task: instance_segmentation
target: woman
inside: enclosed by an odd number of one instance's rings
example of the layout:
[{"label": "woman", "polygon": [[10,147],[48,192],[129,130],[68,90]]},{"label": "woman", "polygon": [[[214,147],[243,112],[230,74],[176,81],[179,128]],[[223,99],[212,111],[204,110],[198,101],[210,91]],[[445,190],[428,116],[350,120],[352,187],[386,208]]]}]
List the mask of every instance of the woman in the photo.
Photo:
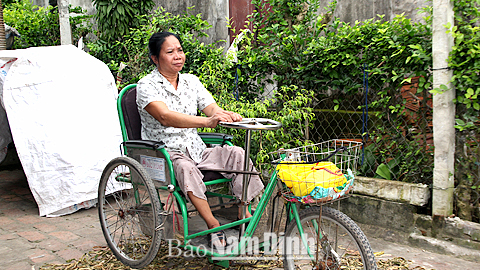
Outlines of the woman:
[{"label": "woman", "polygon": [[[244,170],[244,150],[238,147],[228,146],[207,148],[197,133],[197,128],[206,127],[215,128],[219,122],[235,122],[243,119],[239,114],[221,109],[215,102],[212,96],[194,75],[180,73],[184,65],[186,57],[183,51],[180,38],[175,34],[168,32],[159,32],[152,35],[149,41],[149,52],[151,61],[157,66],[150,74],[140,80],[137,85],[137,103],[142,123],[142,139],[147,140],[163,141],[172,159],[176,178],[180,187],[196,208],[206,223],[209,229],[220,226],[218,220],[213,216],[205,195],[206,188],[202,180],[203,176],[200,170],[211,169]],[[259,176],[255,175],[250,178],[247,201],[250,201],[262,191],[263,184]],[[242,185],[243,175],[221,173],[228,178],[233,178],[232,185],[232,191],[237,198],[242,199]],[[225,245],[225,235],[223,231],[209,235],[213,242],[217,244]],[[207,117],[197,116],[197,110],[201,110]],[[245,217],[251,217],[251,213],[247,212]],[[241,217],[240,207],[238,217]]]}]

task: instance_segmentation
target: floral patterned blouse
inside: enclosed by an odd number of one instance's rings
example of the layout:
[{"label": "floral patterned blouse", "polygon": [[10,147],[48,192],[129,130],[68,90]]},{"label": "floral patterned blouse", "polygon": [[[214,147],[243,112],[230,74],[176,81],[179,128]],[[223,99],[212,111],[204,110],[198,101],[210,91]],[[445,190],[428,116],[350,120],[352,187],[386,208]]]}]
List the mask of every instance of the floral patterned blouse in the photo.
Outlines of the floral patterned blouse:
[{"label": "floral patterned blouse", "polygon": [[202,159],[202,154],[206,147],[199,135],[196,128],[179,128],[164,126],[144,109],[150,103],[154,101],[161,101],[165,103],[169,110],[190,115],[197,115],[197,110],[203,110],[209,105],[216,102],[212,96],[201,83],[195,75],[179,73],[177,91],[173,86],[156,68],[152,72],[137,82],[137,104],[141,119],[142,126],[141,133],[142,139],[146,140],[163,141],[166,145],[168,151],[180,151],[191,157],[195,162],[199,163]]}]

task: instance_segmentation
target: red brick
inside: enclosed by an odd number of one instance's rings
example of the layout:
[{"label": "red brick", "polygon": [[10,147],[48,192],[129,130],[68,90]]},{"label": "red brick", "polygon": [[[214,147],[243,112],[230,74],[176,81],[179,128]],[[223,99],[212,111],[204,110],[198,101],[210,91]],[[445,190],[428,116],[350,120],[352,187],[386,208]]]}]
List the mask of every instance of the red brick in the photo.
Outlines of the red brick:
[{"label": "red brick", "polygon": [[56,257],[45,250],[36,250],[34,253],[27,257],[33,262],[36,263],[43,263],[57,259],[56,258]]},{"label": "red brick", "polygon": [[25,200],[20,196],[16,195],[12,195],[14,196],[12,197],[4,200],[10,202],[16,202]]},{"label": "red brick", "polygon": [[80,251],[76,249],[65,249],[67,250],[63,250],[56,253],[57,255],[66,260],[74,259],[78,259],[82,257],[85,254]]},{"label": "red brick", "polygon": [[86,252],[90,250],[92,250],[93,247],[98,246],[104,245],[105,244],[97,241],[82,239],[80,239],[76,241],[71,243],[72,245],[81,251]]},{"label": "red brick", "polygon": [[33,227],[43,232],[52,232],[57,230],[58,229],[55,225],[46,223],[38,223],[39,224],[35,224]]},{"label": "red brick", "polygon": [[31,192],[29,188],[21,187],[17,188],[16,188],[12,190],[15,193],[19,195],[24,195],[31,194]]},{"label": "red brick", "polygon": [[48,239],[38,243],[38,246],[44,249],[56,252],[57,251],[63,250],[68,248],[69,247],[65,244],[57,240],[53,239]]},{"label": "red brick", "polygon": [[9,224],[13,222],[13,220],[7,217],[0,217],[0,225],[2,225],[2,226],[6,224]]},{"label": "red brick", "polygon": [[9,234],[0,235],[0,240],[4,241],[9,240],[15,239],[19,237],[17,236],[19,235],[11,233]]},{"label": "red brick", "polygon": [[[39,215],[39,211],[38,207],[36,203],[33,203],[27,200],[23,201],[23,202],[28,205],[23,211],[23,213],[26,215],[30,215],[38,217],[40,217]],[[45,217],[44,219],[46,219]]]},{"label": "red brick", "polygon": [[10,211],[14,210],[19,211],[19,209],[16,209],[17,205],[15,202],[10,202],[4,201],[2,200],[0,204],[0,210],[6,215],[8,214],[4,212],[8,210]]},{"label": "red brick", "polygon": [[[65,268],[66,266],[65,262],[62,260],[64,262],[60,262],[59,260],[55,260],[51,261],[48,261],[39,265],[37,263],[38,267],[34,269],[39,269],[41,267],[55,266],[54,270],[55,269],[63,269],[59,267],[61,267]],[[32,269],[27,269],[30,270]]]},{"label": "red brick", "polygon": [[[1,171],[0,175],[0,179],[9,181],[13,180],[16,182],[26,182],[26,177],[22,169],[17,169],[19,170],[7,170]],[[19,181],[20,180],[22,181]]]},{"label": "red brick", "polygon": [[77,231],[82,228],[85,227],[85,223],[81,220],[67,220],[69,221],[65,221],[62,223],[62,227],[70,231]]},{"label": "red brick", "polygon": [[20,224],[17,222],[11,222],[13,223],[4,224],[1,228],[6,231],[14,232],[25,231],[32,230],[31,225],[25,224]]},{"label": "red brick", "polygon": [[42,218],[38,216],[30,215],[26,215],[21,217],[15,218],[22,223],[28,224],[32,224],[41,222],[42,220]]},{"label": "red brick", "polygon": [[31,270],[32,268],[31,264],[25,261],[23,261],[7,266],[5,266],[4,270]]},{"label": "red brick", "polygon": [[26,231],[24,232],[18,232],[17,234],[25,238],[26,239],[31,242],[38,241],[46,238],[46,236],[39,232],[35,231]]},{"label": "red brick", "polygon": [[2,194],[1,196],[0,194],[0,199],[7,200],[11,199],[17,196],[13,194]]},{"label": "red brick", "polygon": [[79,237],[79,236],[71,232],[67,231],[56,231],[58,232],[53,232],[48,235],[50,235],[56,237],[61,240],[67,242],[78,239]]},{"label": "red brick", "polygon": [[3,212],[4,216],[13,217],[17,217],[22,216],[26,213],[20,209],[18,209],[16,204],[14,203],[1,203],[0,206],[1,212]]},{"label": "red brick", "polygon": [[36,202],[35,201],[35,200],[32,194],[27,194],[23,196],[24,198],[30,201]]},{"label": "red brick", "polygon": [[100,235],[102,231],[101,228],[91,228],[86,227],[79,229],[75,230],[75,232],[76,234],[85,238],[90,238],[95,237],[99,235],[100,232]]}]

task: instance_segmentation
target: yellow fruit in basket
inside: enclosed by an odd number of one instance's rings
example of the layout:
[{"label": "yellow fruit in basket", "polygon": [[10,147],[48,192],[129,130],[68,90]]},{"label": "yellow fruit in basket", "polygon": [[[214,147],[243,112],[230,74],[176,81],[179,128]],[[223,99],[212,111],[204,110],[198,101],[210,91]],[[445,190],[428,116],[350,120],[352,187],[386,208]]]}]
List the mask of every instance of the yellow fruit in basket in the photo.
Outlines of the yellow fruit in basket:
[{"label": "yellow fruit in basket", "polygon": [[291,190],[295,196],[301,197],[311,193],[315,187],[319,186],[325,188],[334,188],[343,185],[347,180],[339,168],[332,162],[321,162],[312,164],[285,162],[286,164],[280,163],[277,167],[278,172],[277,175]]}]

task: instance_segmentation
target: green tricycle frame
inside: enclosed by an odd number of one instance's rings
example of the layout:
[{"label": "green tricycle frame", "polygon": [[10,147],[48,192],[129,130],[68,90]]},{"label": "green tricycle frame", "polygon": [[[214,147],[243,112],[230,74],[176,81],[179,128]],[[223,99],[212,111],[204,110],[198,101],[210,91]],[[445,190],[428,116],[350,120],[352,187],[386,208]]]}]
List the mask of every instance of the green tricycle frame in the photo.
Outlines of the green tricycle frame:
[{"label": "green tricycle frame", "polygon": [[[119,93],[117,106],[123,139],[122,148],[122,156],[114,159],[105,167],[100,180],[98,195],[99,205],[98,210],[103,233],[112,252],[121,262],[133,268],[142,268],[148,266],[154,259],[163,240],[177,239],[168,243],[207,257],[212,262],[227,268],[232,260],[241,260],[273,195],[276,199],[286,187],[277,176],[277,170],[272,173],[263,193],[251,217],[233,221],[215,228],[189,234],[189,218],[188,201],[178,185],[170,156],[162,142],[147,141],[129,137],[129,126],[132,116],[124,102],[129,92],[131,101],[136,99],[131,91],[135,90],[136,85],[129,85]],[[354,259],[358,261],[359,269],[376,269],[375,258],[366,237],[356,224],[344,214],[330,207],[323,206],[325,202],[310,204],[296,203],[290,200],[283,200],[286,211],[285,233],[278,236],[280,240],[275,247],[267,240],[255,248],[277,248],[284,260],[284,269],[338,269],[348,260]],[[251,130],[275,130],[280,128],[282,124],[269,119],[253,118],[237,123],[220,123],[225,127],[245,129],[245,170],[235,172],[243,175],[244,187],[248,186],[249,175],[257,173],[248,170]],[[193,245],[192,240],[223,230],[229,230],[235,232],[238,227],[238,245],[229,247],[227,251],[203,245]],[[207,197],[218,197],[221,208],[234,203],[241,206],[244,218],[248,207],[252,206],[247,202],[238,202],[234,196],[220,192],[207,191]],[[199,133],[206,145],[232,145],[232,136],[218,133]],[[172,232],[175,228],[174,220],[177,213],[182,216],[183,232],[180,236]],[[206,186],[228,183],[232,180],[221,177],[217,179],[204,181]],[[161,193],[168,197],[161,202]],[[246,199],[246,188],[244,188],[242,197]],[[138,115],[134,115],[133,119],[139,121]],[[294,247],[292,243],[300,244]]]}]

